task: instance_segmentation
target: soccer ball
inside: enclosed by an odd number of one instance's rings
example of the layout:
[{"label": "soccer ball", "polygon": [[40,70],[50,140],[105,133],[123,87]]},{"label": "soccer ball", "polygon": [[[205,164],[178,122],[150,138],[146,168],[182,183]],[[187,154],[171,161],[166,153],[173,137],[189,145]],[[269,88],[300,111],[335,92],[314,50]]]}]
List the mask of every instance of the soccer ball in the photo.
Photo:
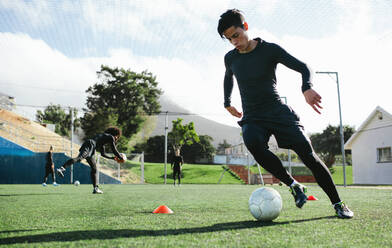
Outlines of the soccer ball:
[{"label": "soccer ball", "polygon": [[127,160],[126,154],[122,153],[120,153],[121,156],[124,162]]},{"label": "soccer ball", "polygon": [[122,159],[121,159],[117,157],[115,157],[115,161],[119,163],[124,163],[127,159],[126,155],[124,153],[120,153]]},{"label": "soccer ball", "polygon": [[74,183],[75,186],[79,186],[80,184],[80,183],[77,179]]},{"label": "soccer ball", "polygon": [[258,220],[265,221],[271,221],[278,217],[282,209],[282,199],[279,193],[275,189],[267,187],[262,187],[253,191],[249,199],[249,209],[254,218]]}]

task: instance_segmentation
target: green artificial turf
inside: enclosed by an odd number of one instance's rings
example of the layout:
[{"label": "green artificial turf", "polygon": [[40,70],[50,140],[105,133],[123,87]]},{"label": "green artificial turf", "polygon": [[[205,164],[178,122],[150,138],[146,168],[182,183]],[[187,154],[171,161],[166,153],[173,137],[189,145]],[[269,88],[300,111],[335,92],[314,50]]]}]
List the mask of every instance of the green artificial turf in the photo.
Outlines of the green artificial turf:
[{"label": "green artificial turf", "polygon": [[[248,211],[248,200],[251,192],[260,186],[238,185],[205,185],[187,184],[180,187],[169,185],[101,185],[104,195],[93,195],[91,185],[62,185],[58,187],[35,185],[0,185],[0,246],[19,247],[296,247],[392,247],[392,188],[380,187],[376,188],[370,187],[337,187],[342,199],[347,202],[356,215],[353,219],[343,220],[335,217],[334,212],[326,195],[316,186],[309,186],[308,194],[316,196],[319,200],[306,203],[303,209],[297,209],[286,186],[272,186],[281,193],[283,201],[283,209],[279,217],[272,222],[266,223],[255,221]],[[175,214],[152,214],[153,210],[160,205],[166,205],[173,210]]]},{"label": "green artificial turf", "polygon": [[[186,184],[217,184],[224,170],[221,165],[213,165],[191,164],[184,164],[182,168],[182,174],[181,183]],[[144,172],[145,182],[151,184],[160,184],[164,183],[164,164],[158,163],[144,163]],[[222,177],[221,184],[242,184],[242,181],[233,176],[228,172],[226,171]],[[169,163],[166,166],[167,176],[166,181],[169,185],[173,183],[173,175],[171,167]],[[135,166],[131,167],[131,171],[140,176],[140,166]]]}]

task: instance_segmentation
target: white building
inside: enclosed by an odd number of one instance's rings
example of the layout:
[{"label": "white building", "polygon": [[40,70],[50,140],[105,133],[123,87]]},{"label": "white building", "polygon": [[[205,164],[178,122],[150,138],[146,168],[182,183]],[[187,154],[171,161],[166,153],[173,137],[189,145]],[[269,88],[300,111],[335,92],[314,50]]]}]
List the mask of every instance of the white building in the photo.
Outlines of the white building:
[{"label": "white building", "polygon": [[375,109],[346,143],[344,149],[352,151],[353,179],[353,184],[392,184],[392,155],[391,151],[392,143],[392,115],[380,107],[378,105]]}]

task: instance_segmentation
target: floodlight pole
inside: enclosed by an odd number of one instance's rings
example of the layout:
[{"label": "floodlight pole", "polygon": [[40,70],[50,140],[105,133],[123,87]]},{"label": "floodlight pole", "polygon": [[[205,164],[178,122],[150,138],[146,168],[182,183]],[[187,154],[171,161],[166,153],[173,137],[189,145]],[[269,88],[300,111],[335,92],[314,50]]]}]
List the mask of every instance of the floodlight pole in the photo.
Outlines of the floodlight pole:
[{"label": "floodlight pole", "polygon": [[[71,151],[70,153],[72,159],[73,156],[73,139],[74,127],[74,123],[73,112],[72,107],[69,107],[71,114],[70,112],[71,120]],[[70,182],[72,185],[73,181],[73,164],[71,165],[70,176]]]},{"label": "floodlight pole", "polygon": [[339,110],[340,124],[340,128],[341,144],[342,162],[343,168],[344,186],[345,188],[346,186],[346,174],[345,161],[344,142],[344,135],[342,121],[341,107],[340,96],[339,81],[338,76],[338,72],[320,71],[316,71],[316,73],[321,74],[335,74],[336,78],[337,87],[338,99]]},{"label": "floodlight pole", "polygon": [[165,141],[164,154],[165,152],[164,157],[164,184],[166,184],[167,180],[167,143],[168,127],[168,111],[166,111],[165,122]]},{"label": "floodlight pole", "polygon": [[[289,173],[292,174],[291,161],[291,152],[289,148],[288,150],[288,159],[289,169]],[[287,104],[287,97],[281,97],[279,98],[283,98],[285,102],[286,106]]]}]

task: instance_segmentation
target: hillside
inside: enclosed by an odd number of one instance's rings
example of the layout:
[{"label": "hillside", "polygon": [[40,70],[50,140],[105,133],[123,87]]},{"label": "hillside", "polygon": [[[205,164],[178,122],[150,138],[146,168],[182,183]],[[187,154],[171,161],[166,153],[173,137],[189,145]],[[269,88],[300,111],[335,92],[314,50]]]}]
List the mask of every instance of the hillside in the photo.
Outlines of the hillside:
[{"label": "hillside", "polygon": [[[168,130],[170,131],[172,127],[172,121],[178,118],[182,118],[184,123],[194,122],[196,131],[200,135],[207,135],[212,136],[213,140],[212,144],[216,147],[225,140],[230,144],[235,145],[242,142],[241,131],[239,127],[234,127],[216,122],[200,116],[190,115],[168,115]],[[161,97],[160,101],[161,107],[161,111],[165,111],[183,113],[190,113],[189,111],[181,107],[164,97]],[[149,136],[164,135],[165,121],[165,115],[159,115],[156,119],[156,123],[155,128]]]}]

